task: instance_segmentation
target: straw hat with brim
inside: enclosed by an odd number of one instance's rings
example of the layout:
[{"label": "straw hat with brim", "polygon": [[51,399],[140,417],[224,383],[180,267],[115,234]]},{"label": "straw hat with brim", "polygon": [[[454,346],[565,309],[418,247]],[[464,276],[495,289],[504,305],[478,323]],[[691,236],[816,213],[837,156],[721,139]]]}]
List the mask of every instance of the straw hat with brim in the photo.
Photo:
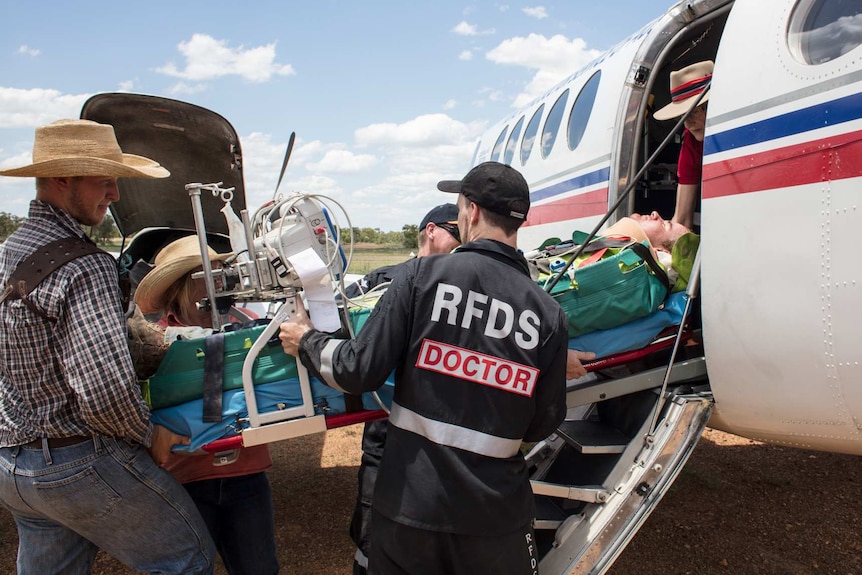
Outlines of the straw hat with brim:
[{"label": "straw hat with brim", "polygon": [[145,157],[123,153],[118,143],[112,126],[87,120],[59,120],[48,125],[36,127],[32,156],[32,163],[23,167],[1,170],[0,175],[22,177],[64,177],[87,176],[149,178],[166,178],[171,173],[155,161]]},{"label": "straw hat with brim", "polygon": [[[670,90],[672,102],[654,113],[655,120],[666,120],[679,117],[686,113],[697,100],[697,96],[709,89],[709,85],[712,77],[714,63],[710,61],[703,61],[670,73]],[[700,104],[706,103],[710,97],[708,91],[700,101]]]},{"label": "straw hat with brim", "polygon": [[[140,282],[135,290],[134,300],[144,314],[152,313],[165,309],[166,304],[165,297],[166,291],[178,280],[202,264],[199,240],[195,234],[175,240],[160,250],[154,261],[155,266]],[[233,254],[219,254],[208,247],[210,261],[223,261]]]}]

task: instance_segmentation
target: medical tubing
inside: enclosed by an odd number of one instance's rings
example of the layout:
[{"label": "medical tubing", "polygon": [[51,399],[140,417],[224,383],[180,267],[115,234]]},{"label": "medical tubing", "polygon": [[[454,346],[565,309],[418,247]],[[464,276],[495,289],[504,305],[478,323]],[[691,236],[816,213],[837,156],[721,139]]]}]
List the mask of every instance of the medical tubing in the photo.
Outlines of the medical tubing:
[{"label": "medical tubing", "polygon": [[551,280],[545,287],[545,291],[549,293],[581,254],[584,248],[596,235],[601,228],[622,203],[643,175],[652,165],[658,156],[669,143],[673,136],[677,134],[693,110],[697,108],[703,97],[708,93],[711,80],[704,88],[688,111],[684,114],[650,157],[630,181],[616,201],[593,229],[569,261]]}]

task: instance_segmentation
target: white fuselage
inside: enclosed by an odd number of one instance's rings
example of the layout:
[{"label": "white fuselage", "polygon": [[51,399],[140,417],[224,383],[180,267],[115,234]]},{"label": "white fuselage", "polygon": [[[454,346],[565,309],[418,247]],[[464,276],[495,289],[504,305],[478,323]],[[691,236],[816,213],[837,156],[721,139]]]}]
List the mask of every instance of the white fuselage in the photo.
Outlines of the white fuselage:
[{"label": "white fuselage", "polygon": [[[549,237],[567,238],[574,230],[591,231],[615,202],[673,122],[655,123],[650,114],[667,100],[668,71],[685,59],[685,34],[698,38],[692,45],[715,64],[708,109],[700,215],[702,271],[702,330],[709,381],[716,403],[712,426],[755,439],[814,449],[862,454],[862,267],[854,256],[853,232],[862,229],[862,49],[851,31],[848,51],[820,64],[805,63],[792,33],[811,1],[775,0],[706,0],[683,2],[521,110],[490,128],[478,146],[475,161],[498,160],[518,168],[530,183],[532,204],[527,226],[519,234],[522,249],[533,249]],[[664,192],[648,184],[625,200],[609,221],[648,205]],[[566,98],[558,131],[543,134],[550,110],[561,97]],[[524,153],[524,133],[539,108],[541,116],[529,154]],[[653,170],[651,182],[667,183],[668,175]]]}]

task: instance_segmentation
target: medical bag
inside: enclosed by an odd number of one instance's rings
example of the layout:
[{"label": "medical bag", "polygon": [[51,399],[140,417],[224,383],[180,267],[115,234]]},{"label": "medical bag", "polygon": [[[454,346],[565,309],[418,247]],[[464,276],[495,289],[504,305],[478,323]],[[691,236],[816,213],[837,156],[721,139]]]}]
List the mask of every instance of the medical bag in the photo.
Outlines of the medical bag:
[{"label": "medical bag", "polygon": [[[550,292],[565,312],[568,322],[568,334],[570,338],[594,331],[612,328],[646,316],[659,309],[670,291],[668,276],[663,266],[656,260],[648,242],[616,237],[597,237],[586,245],[574,263],[565,270]],[[540,286],[548,286],[555,276],[561,273],[579,247],[578,241],[588,237],[582,232],[575,232],[571,241],[548,240],[537,250],[530,253],[528,261]]]}]

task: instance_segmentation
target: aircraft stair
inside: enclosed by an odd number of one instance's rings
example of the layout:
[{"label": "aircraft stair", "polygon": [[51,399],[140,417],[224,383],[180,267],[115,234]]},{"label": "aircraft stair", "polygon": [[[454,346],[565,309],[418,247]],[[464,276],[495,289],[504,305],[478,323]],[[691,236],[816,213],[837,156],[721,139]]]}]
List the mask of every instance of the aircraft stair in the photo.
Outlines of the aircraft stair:
[{"label": "aircraft stair", "polygon": [[697,257],[682,322],[674,329],[675,335],[661,334],[647,347],[586,363],[588,374],[567,387],[567,417],[554,434],[531,447],[527,457],[536,503],[535,532],[541,558],[539,569],[545,575],[601,574],[607,570],[669,488],[688,459],[709,420],[714,404],[708,381],[700,334],[687,328],[691,300],[696,296],[700,271]]}]

